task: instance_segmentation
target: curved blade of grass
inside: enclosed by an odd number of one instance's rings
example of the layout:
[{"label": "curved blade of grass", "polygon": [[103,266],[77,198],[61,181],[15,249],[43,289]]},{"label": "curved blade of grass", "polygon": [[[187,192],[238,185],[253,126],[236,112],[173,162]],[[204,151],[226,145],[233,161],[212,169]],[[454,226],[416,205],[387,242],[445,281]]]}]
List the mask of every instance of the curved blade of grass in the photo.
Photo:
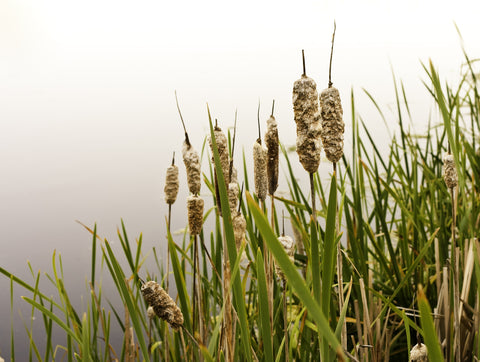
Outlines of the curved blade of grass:
[{"label": "curved blade of grass", "polygon": [[420,311],[420,317],[423,333],[423,335],[428,352],[428,357],[430,361],[443,361],[443,356],[439,342],[437,336],[432,316],[431,315],[431,309],[429,305],[428,301],[424,293],[421,284],[418,287],[418,303]]},{"label": "curved blade of grass", "polygon": [[264,347],[265,360],[271,362],[274,360],[273,355],[271,333],[271,328],[269,314],[269,310],[267,290],[267,284],[266,280],[264,264],[263,259],[263,255],[259,247],[257,251],[256,263],[258,286],[259,309],[260,319],[260,329]]},{"label": "curved blade of grass", "polygon": [[318,329],[324,338],[327,339],[331,346],[336,352],[339,360],[345,360],[345,356],[338,340],[333,332],[330,328],[329,324],[317,302],[313,298],[302,277],[297,270],[295,266],[290,260],[271,228],[268,221],[258,205],[254,200],[252,196],[247,191],[246,195],[248,204],[259,230],[266,241],[269,249],[274,256],[276,261],[283,271],[289,283],[307,309],[310,315],[316,323]]}]

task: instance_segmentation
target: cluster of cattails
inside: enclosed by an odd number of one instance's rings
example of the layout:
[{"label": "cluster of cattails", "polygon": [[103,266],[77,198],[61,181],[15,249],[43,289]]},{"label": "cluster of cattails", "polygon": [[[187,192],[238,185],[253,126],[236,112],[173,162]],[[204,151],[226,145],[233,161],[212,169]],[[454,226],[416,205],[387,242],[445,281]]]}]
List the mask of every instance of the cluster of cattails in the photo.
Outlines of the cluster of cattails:
[{"label": "cluster of cattails", "polygon": [[426,345],[420,342],[414,346],[410,352],[410,361],[415,362],[427,362],[428,360],[428,356],[427,349]]},{"label": "cluster of cattails", "polygon": [[[293,263],[294,260],[295,243],[294,241],[290,236],[283,235],[278,238],[278,240]],[[283,272],[279,266],[275,264],[275,271],[277,275],[278,275],[280,279],[285,280],[285,276]]]},{"label": "cluster of cattails", "polygon": [[173,329],[177,330],[183,326],[184,320],[182,312],[164,289],[155,281],[149,281],[142,284],[141,291],[145,301],[149,305],[149,309],[147,309],[147,313],[150,318],[153,316],[152,311],[160,318],[170,324]]},{"label": "cluster of cattails", "polygon": [[449,189],[452,189],[456,187],[458,183],[458,178],[456,169],[455,165],[454,156],[449,153],[444,156],[443,162],[443,174],[444,180],[446,184]]}]

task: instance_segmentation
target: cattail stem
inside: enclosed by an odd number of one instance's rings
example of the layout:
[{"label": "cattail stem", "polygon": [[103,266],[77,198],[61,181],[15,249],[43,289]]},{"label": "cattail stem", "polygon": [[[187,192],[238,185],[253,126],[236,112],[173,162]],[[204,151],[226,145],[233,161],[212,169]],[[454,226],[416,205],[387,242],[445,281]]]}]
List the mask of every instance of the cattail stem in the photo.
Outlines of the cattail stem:
[{"label": "cattail stem", "polygon": [[316,209],[315,198],[315,194],[314,177],[314,173],[312,172],[310,173],[309,174],[310,183],[311,195],[312,209],[312,213],[311,217],[315,224],[316,226],[317,220]]},{"label": "cattail stem", "polygon": [[286,280],[283,280],[283,305],[284,323],[284,327],[285,347],[285,361],[288,362],[289,360],[289,356],[288,329],[288,325],[287,304],[287,298],[286,293],[287,287]]},{"label": "cattail stem", "polygon": [[329,68],[329,80],[328,87],[330,88],[333,84],[331,81],[331,72],[333,53],[334,44],[336,28],[336,23],[334,20],[334,28],[332,37],[332,41],[330,57]]},{"label": "cattail stem", "polygon": [[460,317],[459,312],[460,298],[458,274],[458,266],[459,264],[457,258],[460,255],[457,255],[456,230],[456,208],[455,187],[450,187],[450,193],[452,205],[452,215],[451,238],[452,271],[452,277],[454,296],[453,304],[454,324],[454,354],[456,362],[460,362],[461,358],[460,325]]},{"label": "cattail stem", "polygon": [[304,49],[302,49],[302,58],[303,70],[303,74],[301,75],[306,76],[306,69],[305,60]]}]

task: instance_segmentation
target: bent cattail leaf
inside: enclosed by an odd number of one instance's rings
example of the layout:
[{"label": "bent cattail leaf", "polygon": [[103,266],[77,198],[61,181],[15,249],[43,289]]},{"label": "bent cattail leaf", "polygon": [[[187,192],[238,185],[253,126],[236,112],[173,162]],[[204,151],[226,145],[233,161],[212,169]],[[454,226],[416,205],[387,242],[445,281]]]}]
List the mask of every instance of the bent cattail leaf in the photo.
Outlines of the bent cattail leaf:
[{"label": "bent cattail leaf", "polygon": [[339,91],[333,87],[329,87],[321,92],[320,97],[320,106],[322,123],[321,138],[327,159],[333,163],[337,163],[341,158],[343,154],[343,135],[344,131],[343,112]]},{"label": "bent cattail leaf", "polygon": [[187,199],[188,220],[190,233],[192,235],[197,235],[201,232],[203,224],[203,220],[204,200],[200,196],[196,195],[190,195]]},{"label": "bent cattail leaf", "polygon": [[458,178],[454,159],[453,155],[447,153],[444,157],[443,162],[444,160],[443,169],[443,174],[444,180],[446,184],[449,189],[454,188],[457,186],[458,182]]},{"label": "bent cattail leaf", "polygon": [[155,281],[149,281],[141,285],[141,291],[145,301],[150,305],[157,316],[169,323],[174,330],[177,330],[182,327],[184,320],[182,312],[164,289]]},{"label": "bent cattail leaf", "polygon": [[303,237],[302,232],[301,232],[293,221],[293,219],[291,219],[291,223],[294,239],[295,243],[297,247],[297,252],[300,254],[304,255],[305,253],[304,245],[303,241]]},{"label": "bent cattail leaf", "polygon": [[234,234],[236,246],[237,250],[239,250],[245,238],[246,226],[246,221],[242,213],[238,211],[234,211],[235,215],[232,220]]},{"label": "bent cattail leaf", "polygon": [[178,194],[179,188],[179,173],[177,165],[172,164],[167,168],[166,177],[166,181],[164,189],[165,195],[165,200],[167,204],[173,204],[176,200]]},{"label": "bent cattail leaf", "polygon": [[412,349],[410,352],[410,361],[415,362],[427,362],[428,360],[428,353],[426,345],[422,343],[417,343]]},{"label": "bent cattail leaf", "polygon": [[198,154],[193,147],[189,142],[185,141],[183,145],[182,153],[187,175],[187,181],[189,190],[193,195],[197,195],[200,193],[201,183],[201,173],[200,160]]},{"label": "bent cattail leaf", "polygon": [[267,130],[265,134],[265,141],[267,149],[267,169],[268,189],[268,193],[273,196],[278,186],[278,178],[279,156],[279,142],[277,122],[272,114],[267,121]]},{"label": "bent cattail leaf", "polygon": [[[217,147],[221,165],[222,170],[226,185],[230,184],[229,183],[229,168],[230,170],[229,156],[227,139],[222,129],[215,124],[214,131],[214,135]],[[213,143],[212,142],[211,137],[208,138],[212,154],[213,155]],[[213,157],[212,155],[212,161]]]},{"label": "bent cattail leaf", "polygon": [[321,126],[320,122],[321,116],[318,107],[318,95],[315,81],[303,74],[301,78],[294,82],[293,91],[293,102],[294,118],[296,123],[296,127],[297,141],[296,139],[297,152],[300,161],[305,170],[310,173],[316,172],[319,166],[320,160],[321,144],[320,140]]},{"label": "bent cattail leaf", "polygon": [[[293,239],[289,236],[281,236],[277,239],[281,244],[292,262],[294,261],[294,256],[295,244]],[[285,279],[285,276],[281,268],[276,264],[275,265],[275,271],[278,276],[283,280]]]},{"label": "bent cattail leaf", "polygon": [[238,184],[235,182],[231,182],[230,184],[229,182],[228,193],[228,197],[231,214],[233,217],[235,210],[236,212],[238,202],[239,188]]},{"label": "bent cattail leaf", "polygon": [[253,150],[254,166],[254,175],[255,191],[258,197],[261,201],[265,201],[267,193],[267,152],[265,148],[261,144],[258,139],[254,144]]}]

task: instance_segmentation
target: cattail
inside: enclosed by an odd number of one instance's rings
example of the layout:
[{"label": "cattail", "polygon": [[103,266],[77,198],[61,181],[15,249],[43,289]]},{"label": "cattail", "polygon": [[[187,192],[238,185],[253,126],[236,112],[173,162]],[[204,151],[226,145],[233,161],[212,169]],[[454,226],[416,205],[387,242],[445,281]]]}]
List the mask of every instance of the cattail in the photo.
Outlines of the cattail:
[{"label": "cattail", "polygon": [[254,144],[253,150],[254,166],[254,171],[255,191],[258,197],[261,201],[265,201],[267,193],[267,152],[265,148],[261,144],[260,138]]},{"label": "cattail", "polygon": [[149,305],[147,309],[147,317],[150,319],[154,319],[156,316],[156,314],[152,306]]},{"label": "cattail", "polygon": [[273,115],[273,110],[271,115],[267,122],[267,130],[265,134],[265,141],[267,149],[267,169],[268,189],[268,193],[273,196],[278,186],[278,179],[279,157],[279,141],[277,123]]},{"label": "cattail", "polygon": [[174,330],[177,330],[182,327],[184,321],[182,312],[164,289],[155,281],[149,281],[142,284],[141,289],[142,294],[147,304],[151,306],[158,317],[169,323]]},{"label": "cattail", "polygon": [[[294,261],[294,256],[295,244],[293,239],[289,236],[288,236],[283,235],[278,238],[278,240],[281,244],[292,262]],[[278,276],[283,280],[285,279],[285,276],[281,268],[276,264],[275,265],[275,271]]]},{"label": "cattail", "polygon": [[410,352],[410,361],[415,362],[427,362],[428,360],[428,356],[427,349],[426,345],[421,343],[417,343],[412,349]]},{"label": "cattail", "polygon": [[174,203],[176,200],[179,189],[179,178],[178,174],[179,174],[178,168],[172,161],[172,165],[167,168],[166,176],[166,180],[164,189],[165,195],[165,199],[166,203],[170,205]]},{"label": "cattail", "polygon": [[236,182],[232,182],[230,184],[229,182],[228,194],[229,205],[230,207],[232,217],[237,208],[238,199],[239,191],[239,187],[237,183]]},{"label": "cattail", "polygon": [[336,164],[341,158],[343,154],[343,135],[344,131],[343,112],[339,91],[334,87],[329,87],[321,92],[320,99],[320,104],[322,123],[321,137],[324,149],[328,160]]},{"label": "cattail", "polygon": [[182,148],[183,160],[186,168],[187,176],[187,181],[189,190],[193,195],[197,195],[200,193],[201,183],[201,173],[200,160],[197,152],[189,142],[185,141]]},{"label": "cattail", "polygon": [[246,226],[246,221],[243,215],[240,211],[234,211],[235,215],[232,220],[234,234],[236,246],[237,250],[239,250],[245,238]]},{"label": "cattail", "polygon": [[293,103],[294,117],[296,124],[296,131],[297,137],[296,144],[300,162],[307,172],[312,173],[317,171],[320,161],[321,144],[320,139],[321,125],[320,121],[321,117],[318,107],[318,94],[316,88],[316,84],[314,80],[306,76],[304,68],[304,73],[301,78],[294,82],[293,91]]},{"label": "cattail", "polygon": [[[221,165],[222,170],[226,185],[230,184],[229,183],[229,176],[230,172],[229,171],[230,167],[228,147],[227,139],[224,133],[221,128],[215,125],[214,130],[214,134],[215,140],[217,147]],[[213,155],[213,143],[212,142],[211,137],[209,137],[209,144]],[[213,157],[212,155],[212,161]]]},{"label": "cattail", "polygon": [[458,182],[458,178],[453,155],[447,153],[444,157],[443,162],[444,160],[443,169],[443,176],[446,184],[449,189],[455,188],[457,186]]},{"label": "cattail", "polygon": [[204,200],[200,196],[196,195],[190,195],[187,199],[188,218],[190,233],[192,235],[197,235],[201,232],[203,224],[203,220]]}]

